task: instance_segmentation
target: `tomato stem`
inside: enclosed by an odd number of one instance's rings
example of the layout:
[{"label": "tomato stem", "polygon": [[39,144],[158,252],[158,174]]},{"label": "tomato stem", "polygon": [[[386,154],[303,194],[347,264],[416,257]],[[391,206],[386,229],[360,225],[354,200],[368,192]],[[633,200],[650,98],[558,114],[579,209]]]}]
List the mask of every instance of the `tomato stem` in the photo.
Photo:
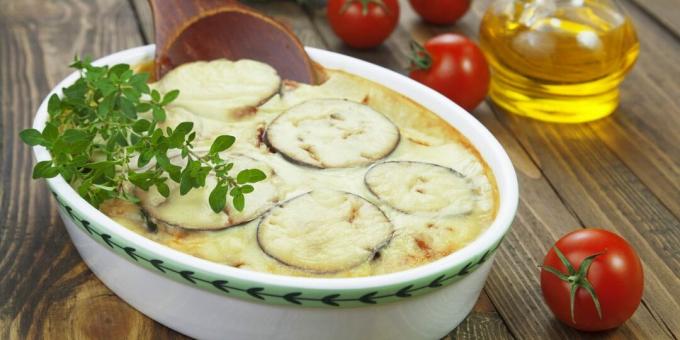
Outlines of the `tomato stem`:
[{"label": "tomato stem", "polygon": [[413,68],[421,70],[425,70],[429,69],[432,65],[432,57],[422,45],[415,41],[411,41],[410,45],[411,51],[411,63]]},{"label": "tomato stem", "polygon": [[601,307],[596,293],[592,285],[587,278],[588,271],[592,263],[596,257],[603,254],[604,252],[597,253],[584,258],[577,271],[560,250],[555,245],[553,248],[556,254],[567,269],[568,273],[565,274],[554,268],[549,266],[543,266],[542,268],[548,272],[556,276],[561,280],[569,283],[570,287],[570,311],[572,323],[575,323],[574,311],[575,299],[576,294],[579,288],[585,289],[591,297],[593,301],[599,318],[602,319]]},{"label": "tomato stem", "polygon": [[391,14],[389,9],[382,0],[346,0],[340,10],[339,14],[344,14],[353,3],[359,2],[362,6],[362,10],[361,12],[363,16],[368,15],[369,4],[373,4],[382,8],[386,13]]}]

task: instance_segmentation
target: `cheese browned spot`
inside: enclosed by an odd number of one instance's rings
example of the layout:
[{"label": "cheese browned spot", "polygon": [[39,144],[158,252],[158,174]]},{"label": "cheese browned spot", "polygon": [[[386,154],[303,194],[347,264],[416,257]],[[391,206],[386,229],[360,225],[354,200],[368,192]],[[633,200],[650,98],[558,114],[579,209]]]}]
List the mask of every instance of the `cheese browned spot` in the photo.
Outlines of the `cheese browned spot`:
[{"label": "cheese browned spot", "polygon": [[415,214],[422,213],[444,216],[460,215],[472,211],[478,199],[470,183],[465,176],[450,168],[428,163],[408,161],[390,161],[376,164],[369,169],[365,176],[365,182],[370,191],[378,198],[392,207],[402,212]]},{"label": "cheese browned spot", "polygon": [[284,264],[314,273],[333,273],[352,268],[371,259],[376,252],[388,242],[393,232],[392,224],[379,208],[359,196],[345,192],[328,190],[316,190],[285,202],[274,208],[263,217],[258,227],[257,236],[258,243],[264,252]]},{"label": "cheese browned spot", "polygon": [[342,168],[366,165],[383,158],[392,152],[397,145],[400,137],[399,130],[388,118],[369,107],[352,101],[335,99],[313,99],[293,107],[280,115],[269,126],[266,133],[268,143],[288,158],[300,163],[320,168]]}]

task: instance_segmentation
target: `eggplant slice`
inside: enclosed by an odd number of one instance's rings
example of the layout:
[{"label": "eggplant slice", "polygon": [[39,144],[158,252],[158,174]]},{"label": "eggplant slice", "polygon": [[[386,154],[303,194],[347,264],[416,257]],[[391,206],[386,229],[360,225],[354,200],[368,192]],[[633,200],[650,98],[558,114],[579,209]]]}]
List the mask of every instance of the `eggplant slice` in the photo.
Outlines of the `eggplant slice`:
[{"label": "eggplant slice", "polygon": [[391,239],[394,229],[392,223],[380,209],[360,196],[346,192],[330,190],[316,190],[289,200],[271,209],[260,221],[257,232],[257,240],[260,247],[266,254],[286,265],[317,274],[328,274],[350,269],[370,260]]},{"label": "eggplant slice", "polygon": [[470,182],[464,175],[450,168],[428,163],[409,161],[389,161],[373,165],[367,172],[364,178],[366,186],[378,198],[393,208],[402,212],[412,214],[424,213],[440,216],[448,216],[459,215],[471,212],[475,206],[477,198]]},{"label": "eggplant slice", "polygon": [[170,188],[170,195],[166,199],[154,187],[147,192],[140,189],[136,189],[136,194],[140,199],[140,205],[152,222],[190,230],[219,230],[248,222],[258,217],[278,202],[283,194],[279,190],[280,179],[269,166],[250,158],[241,157],[233,159],[234,167],[230,173],[237,174],[241,169],[254,168],[262,170],[268,176],[264,181],[253,184],[254,192],[247,194],[246,204],[244,210],[240,212],[233,207],[230,197],[227,197],[227,205],[223,211],[216,213],[210,208],[209,201],[210,192],[216,186],[216,180],[214,176],[207,176],[205,187],[193,189],[184,195],[180,195],[179,184],[169,180],[166,182]]},{"label": "eggplant slice", "polygon": [[293,107],[280,115],[269,125],[266,134],[268,144],[288,158],[296,162],[319,168],[342,168],[367,165],[383,158],[391,153],[397,147],[400,137],[399,129],[387,117],[365,105],[343,99],[313,99]]},{"label": "eggplant slice", "polygon": [[262,104],[278,92],[281,85],[281,79],[274,68],[264,63],[246,59],[235,61],[221,59],[207,62],[196,62],[182,65],[172,70],[154,85],[162,94],[174,89],[180,90],[180,96],[170,105],[181,107],[199,116],[222,121],[228,121],[240,119],[243,114]]}]

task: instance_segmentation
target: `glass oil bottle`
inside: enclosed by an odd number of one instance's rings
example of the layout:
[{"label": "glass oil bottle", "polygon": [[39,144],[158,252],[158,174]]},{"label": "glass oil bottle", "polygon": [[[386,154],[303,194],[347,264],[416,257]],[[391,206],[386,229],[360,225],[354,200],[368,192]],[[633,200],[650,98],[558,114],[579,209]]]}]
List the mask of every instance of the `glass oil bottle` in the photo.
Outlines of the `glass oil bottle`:
[{"label": "glass oil bottle", "polygon": [[489,7],[482,20],[480,38],[482,47],[489,61],[493,73],[489,97],[505,111],[546,121],[574,123],[595,120],[608,115],[616,109],[619,101],[619,85],[636,60],[639,52],[639,43],[631,20],[614,0],[495,0]]}]

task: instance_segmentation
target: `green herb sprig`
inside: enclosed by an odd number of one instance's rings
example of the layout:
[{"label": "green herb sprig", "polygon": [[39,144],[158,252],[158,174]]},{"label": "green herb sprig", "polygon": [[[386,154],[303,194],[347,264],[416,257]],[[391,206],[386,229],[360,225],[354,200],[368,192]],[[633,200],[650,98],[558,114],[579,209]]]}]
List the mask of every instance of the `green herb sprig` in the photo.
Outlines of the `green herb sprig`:
[{"label": "green herb sprig", "polygon": [[[178,183],[181,195],[206,185],[206,178],[212,174],[218,182],[209,195],[209,203],[212,210],[218,212],[225,208],[228,194],[232,198],[233,206],[241,212],[245,206],[245,195],[252,192],[254,188],[251,184],[264,180],[267,176],[259,169],[246,169],[239,172],[235,178],[229,174],[235,164],[221,157],[219,153],[230,148],[235,142],[234,136],[222,135],[214,140],[207,154],[201,156],[194,151],[192,143],[196,137],[192,122],[182,122],[174,128],[157,126],[166,119],[165,107],[178,97],[179,91],[175,90],[162,94],[148,86],[149,73],[134,73],[128,64],[119,64],[112,66],[93,66],[88,59],[81,60],[76,58],[70,66],[80,72],[80,78],[73,84],[63,89],[63,98],[55,94],[49,98],[47,110],[50,118],[42,132],[35,129],[27,129],[20,132],[20,137],[27,145],[43,145],[51,154],[53,160],[37,162],[33,170],[33,178],[50,178],[60,175],[75,188],[79,195],[96,207],[108,199],[121,199],[134,202],[139,201],[126,187],[128,182],[146,191],[153,187],[166,198],[170,195],[168,179]],[[184,168],[172,163],[168,155],[173,150],[186,160]],[[139,113],[151,112],[150,118],[141,118]],[[153,166],[146,167],[154,160]]]}]

